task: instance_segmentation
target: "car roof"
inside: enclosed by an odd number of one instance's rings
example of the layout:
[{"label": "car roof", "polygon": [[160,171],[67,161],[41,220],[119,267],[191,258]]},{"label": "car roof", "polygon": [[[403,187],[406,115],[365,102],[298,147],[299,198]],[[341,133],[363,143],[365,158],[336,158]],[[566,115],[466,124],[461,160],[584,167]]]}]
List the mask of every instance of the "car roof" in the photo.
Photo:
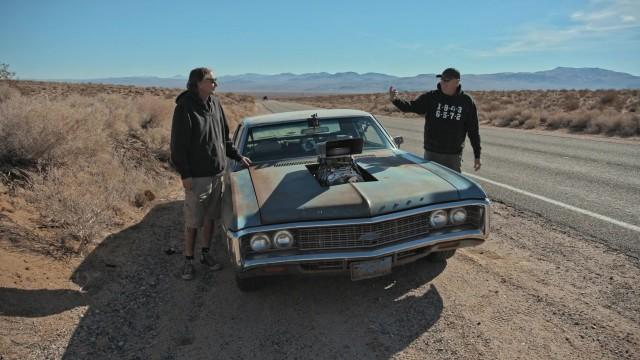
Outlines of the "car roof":
[{"label": "car roof", "polygon": [[372,116],[368,113],[360,110],[348,109],[308,109],[310,110],[305,110],[285,112],[262,115],[244,118],[242,121],[243,126],[251,126],[296,121],[305,120],[313,114],[317,114],[318,119],[360,116]]}]

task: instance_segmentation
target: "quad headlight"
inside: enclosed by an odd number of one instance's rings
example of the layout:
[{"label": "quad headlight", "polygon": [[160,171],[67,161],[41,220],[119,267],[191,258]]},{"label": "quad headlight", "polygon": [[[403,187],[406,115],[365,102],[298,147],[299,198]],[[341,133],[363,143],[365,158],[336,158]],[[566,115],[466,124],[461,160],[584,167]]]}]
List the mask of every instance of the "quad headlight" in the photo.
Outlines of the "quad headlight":
[{"label": "quad headlight", "polygon": [[467,219],[467,211],[463,208],[455,208],[450,211],[449,215],[449,219],[452,225],[459,225],[464,223]]},{"label": "quad headlight", "polygon": [[293,236],[290,231],[285,230],[281,230],[281,231],[276,232],[274,236],[273,237],[273,243],[276,248],[281,249],[286,248],[290,248],[293,244],[294,240]]},{"label": "quad headlight", "polygon": [[448,209],[444,209],[433,211],[430,215],[429,221],[432,228],[439,228],[443,227],[447,225],[460,225],[464,224],[467,220],[468,216],[466,208],[459,207],[459,208]]},{"label": "quad headlight", "polygon": [[251,236],[249,240],[249,245],[251,250],[255,252],[263,252],[272,249],[286,249],[291,248],[294,244],[294,238],[291,232],[286,230],[280,230],[271,235],[267,233],[257,233]]},{"label": "quad headlight", "polygon": [[446,225],[448,221],[448,215],[447,211],[443,210],[437,210],[433,212],[432,212],[430,216],[430,225],[434,228],[438,228],[442,227]]},{"label": "quad headlight", "polygon": [[264,251],[270,248],[271,244],[269,237],[265,234],[263,233],[260,233],[253,235],[250,240],[250,246],[252,250],[257,252]]}]

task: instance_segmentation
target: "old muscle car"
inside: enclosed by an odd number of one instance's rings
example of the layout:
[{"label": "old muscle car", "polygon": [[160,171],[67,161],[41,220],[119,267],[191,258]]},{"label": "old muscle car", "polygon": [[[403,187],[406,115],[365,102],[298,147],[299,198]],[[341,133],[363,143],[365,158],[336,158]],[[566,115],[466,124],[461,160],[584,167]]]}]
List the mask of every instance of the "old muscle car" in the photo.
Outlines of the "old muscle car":
[{"label": "old muscle car", "polygon": [[247,169],[232,163],[225,175],[222,208],[223,225],[230,259],[236,272],[236,281],[241,290],[254,289],[262,276],[281,274],[324,274],[345,272],[355,281],[391,273],[393,267],[411,262],[426,256],[440,262],[452,256],[458,248],[482,244],[489,234],[490,202],[480,186],[461,174],[400,149],[401,137],[392,138],[372,115],[358,110],[307,110],[244,118],[232,138],[239,152],[253,160],[254,165]]}]

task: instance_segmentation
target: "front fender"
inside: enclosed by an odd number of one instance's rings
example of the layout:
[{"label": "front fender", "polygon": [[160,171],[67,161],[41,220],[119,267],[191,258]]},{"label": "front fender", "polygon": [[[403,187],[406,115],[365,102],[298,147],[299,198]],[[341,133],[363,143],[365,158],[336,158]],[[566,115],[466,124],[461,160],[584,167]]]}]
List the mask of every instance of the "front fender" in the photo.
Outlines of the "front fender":
[{"label": "front fender", "polygon": [[246,227],[261,226],[259,208],[252,182],[248,169],[241,169],[243,170],[232,172],[226,172],[225,177],[222,204],[222,219],[225,229],[233,231],[237,231]]}]

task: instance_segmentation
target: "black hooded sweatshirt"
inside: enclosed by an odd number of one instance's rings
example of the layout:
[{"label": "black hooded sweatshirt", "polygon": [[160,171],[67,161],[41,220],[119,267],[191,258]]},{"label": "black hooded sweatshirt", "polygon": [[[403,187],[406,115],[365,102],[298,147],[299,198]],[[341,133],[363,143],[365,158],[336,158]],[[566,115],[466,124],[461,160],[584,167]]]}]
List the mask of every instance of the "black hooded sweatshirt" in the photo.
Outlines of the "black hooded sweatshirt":
[{"label": "black hooded sweatshirt", "polygon": [[173,117],[171,135],[171,161],[183,179],[188,178],[213,176],[221,172],[226,167],[226,157],[239,161],[240,156],[229,138],[228,124],[218,98],[213,95],[209,96],[206,103],[194,92],[187,90],[180,94],[176,99],[176,105]]},{"label": "black hooded sweatshirt", "polygon": [[464,146],[465,137],[468,134],[473,150],[475,159],[479,159],[481,151],[477,110],[473,99],[462,91],[459,85],[455,95],[450,96],[443,93],[438,83],[438,89],[427,92],[411,101],[397,99],[392,102],[398,109],[404,112],[412,112],[425,115],[424,136],[424,150],[445,154],[461,154]]}]

